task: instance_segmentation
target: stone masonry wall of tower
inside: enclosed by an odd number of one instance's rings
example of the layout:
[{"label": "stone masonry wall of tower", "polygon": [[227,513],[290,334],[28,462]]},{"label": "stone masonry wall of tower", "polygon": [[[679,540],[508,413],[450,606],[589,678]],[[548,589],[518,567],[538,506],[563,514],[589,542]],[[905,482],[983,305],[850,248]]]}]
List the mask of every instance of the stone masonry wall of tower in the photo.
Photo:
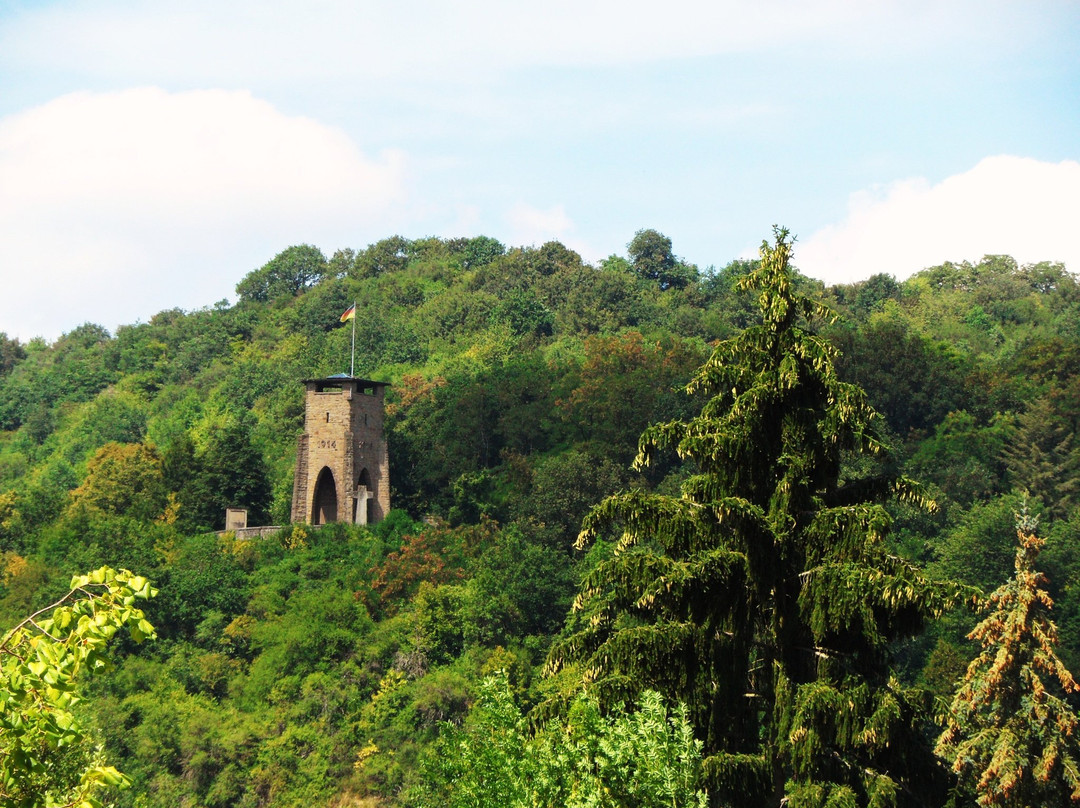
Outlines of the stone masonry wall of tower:
[{"label": "stone masonry wall of tower", "polygon": [[385,384],[365,380],[338,377],[329,379],[305,381],[305,432],[299,437],[291,521],[317,523],[333,521],[354,522],[376,522],[384,518],[390,507],[387,445],[383,433]]}]

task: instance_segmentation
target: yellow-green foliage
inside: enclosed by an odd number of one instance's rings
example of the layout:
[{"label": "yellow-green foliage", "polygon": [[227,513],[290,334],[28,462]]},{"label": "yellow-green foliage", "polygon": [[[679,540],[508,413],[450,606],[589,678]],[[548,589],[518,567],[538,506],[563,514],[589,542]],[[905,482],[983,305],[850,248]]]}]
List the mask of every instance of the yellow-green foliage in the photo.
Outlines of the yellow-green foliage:
[{"label": "yellow-green foliage", "polygon": [[87,474],[82,484],[72,492],[71,507],[88,509],[106,514],[118,515],[125,514],[135,508],[143,519],[153,519],[160,515],[164,502],[160,456],[154,447],[139,443],[125,444],[112,442],[100,447],[87,464]]},{"label": "yellow-green foliage", "polygon": [[113,767],[106,764],[100,751],[90,745],[91,734],[78,716],[81,682],[88,674],[107,666],[106,646],[119,629],[126,627],[136,643],[155,636],[155,630],[134,603],[157,594],[147,580],[125,571],[115,571],[106,567],[71,579],[71,589],[63,598],[24,619],[0,639],[0,804],[30,808],[76,805],[97,808],[101,788],[124,785],[129,781]]}]

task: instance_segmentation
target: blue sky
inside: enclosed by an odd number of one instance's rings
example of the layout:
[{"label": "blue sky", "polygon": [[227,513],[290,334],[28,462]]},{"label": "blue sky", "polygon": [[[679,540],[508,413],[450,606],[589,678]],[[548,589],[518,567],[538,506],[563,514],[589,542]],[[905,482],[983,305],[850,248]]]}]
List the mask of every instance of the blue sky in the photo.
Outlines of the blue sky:
[{"label": "blue sky", "polygon": [[39,334],[51,339],[87,320],[115,329],[169,307],[196,308],[229,298],[238,280],[291,244],[360,248],[388,235],[491,235],[512,246],[559,239],[591,261],[622,253],[636,230],[651,226],[672,237],[676,254],[705,268],[751,253],[777,222],[797,234],[796,261],[806,273],[836,283],[887,271],[901,278],[929,265],[1007,252],[1022,261],[1057,260],[1080,271],[1080,4],[1073,2],[770,0],[648,3],[624,0],[334,2],[330,0],[0,1],[0,330],[24,340]]}]

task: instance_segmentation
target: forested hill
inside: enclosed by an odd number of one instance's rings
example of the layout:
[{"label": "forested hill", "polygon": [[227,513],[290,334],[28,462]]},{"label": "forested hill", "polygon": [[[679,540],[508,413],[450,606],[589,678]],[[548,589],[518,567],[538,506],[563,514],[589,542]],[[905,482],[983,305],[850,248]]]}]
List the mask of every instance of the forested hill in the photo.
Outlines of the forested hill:
[{"label": "forested hill", "polygon": [[[114,334],[88,323],[50,343],[0,338],[0,616],[8,626],[65,592],[71,575],[107,564],[149,577],[161,592],[145,609],[160,638],[145,645],[121,644],[115,670],[95,680],[87,704],[109,757],[134,783],[114,797],[120,806],[389,806],[409,803],[421,756],[447,721],[461,723],[485,675],[504,669],[520,705],[531,708],[567,683],[540,675],[550,645],[584,618],[567,615],[580,579],[612,553],[605,536],[587,551],[573,549],[584,515],[608,494],[624,490],[674,493],[695,469],[667,455],[640,472],[631,469],[639,436],[649,424],[694,417],[706,399],[682,391],[716,344],[761,321],[756,296],[738,287],[757,262],[737,261],[706,270],[678,258],[664,235],[647,229],[635,235],[627,253],[591,266],[560,243],[509,249],[493,239],[385,239],[358,252],[293,246],[239,280],[237,302],[194,311],[169,310]],[[898,282],[886,275],[830,289],[796,274],[797,289],[840,315],[817,331],[840,350],[839,376],[863,388],[883,419],[896,471],[920,481],[939,507],[931,512],[895,504],[891,550],[942,576],[990,591],[1012,575],[1016,513],[1026,490],[1048,544],[1042,556],[1067,665],[1080,669],[1080,449],[1074,437],[1080,413],[1080,283],[1058,263],[1021,266],[1006,256],[989,256],[976,264],[943,264]],[[294,526],[258,543],[217,538],[227,506],[247,506],[250,523],[288,525],[296,444],[303,418],[303,380],[349,371],[351,329],[338,318],[355,301],[356,376],[386,382],[393,506],[390,518],[374,528]],[[963,638],[976,618],[959,609],[892,650],[896,675],[945,697],[975,651]]]}]

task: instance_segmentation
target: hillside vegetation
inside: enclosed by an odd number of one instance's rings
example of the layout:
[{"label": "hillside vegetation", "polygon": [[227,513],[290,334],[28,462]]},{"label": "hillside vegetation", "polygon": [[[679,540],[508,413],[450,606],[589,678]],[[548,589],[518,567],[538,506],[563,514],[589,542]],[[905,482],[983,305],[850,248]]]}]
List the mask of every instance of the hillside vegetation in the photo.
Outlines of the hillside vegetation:
[{"label": "hillside vegetation", "polygon": [[[640,435],[653,423],[694,423],[727,395],[707,363],[717,344],[775,326],[744,279],[762,268],[756,260],[703,269],[678,258],[664,235],[647,229],[635,235],[626,253],[592,266],[560,243],[509,249],[493,239],[386,239],[359,251],[290,247],[237,284],[238,302],[193,311],[169,310],[113,333],[86,323],[51,343],[0,338],[0,617],[6,627],[65,594],[72,575],[104,566],[133,570],[160,591],[143,609],[159,635],[152,643],[118,641],[116,666],[94,680],[82,709],[108,759],[133,782],[112,796],[118,806],[201,808],[434,804],[424,786],[458,775],[433,769],[431,749],[446,751],[450,734],[531,710],[534,720],[575,710],[596,722],[617,698],[571,707],[587,657],[572,650],[589,631],[591,588],[571,612],[580,584],[617,567],[616,544],[639,527],[634,504],[672,501],[718,471],[701,448],[676,454],[652,431],[648,465],[633,465]],[[899,282],[885,275],[829,289],[794,272],[792,296],[823,303],[840,317],[796,320],[811,338],[836,349],[835,374],[806,384],[808,400],[833,407],[823,390],[861,390],[878,414],[844,432],[829,470],[839,487],[868,478],[920,481],[923,497],[875,498],[892,530],[881,530],[883,553],[967,593],[994,591],[1014,574],[1016,512],[1037,514],[1045,548],[1039,559],[1059,631],[1058,653],[1069,669],[1080,670],[1080,496],[1080,282],[1059,264],[1020,266],[1007,256],[988,256],[976,264],[943,264]],[[303,379],[349,371],[351,327],[338,317],[356,302],[356,376],[388,382],[387,421],[394,512],[375,527],[289,525],[296,443],[303,422]],[[867,642],[875,679],[947,704],[977,647],[964,636],[980,620],[957,598]],[[217,537],[229,505],[249,508],[249,524],[282,525],[280,533],[254,542]],[[709,736],[728,725],[708,721],[683,711],[708,754],[746,751]],[[733,482],[730,494],[752,502],[770,481]],[[608,510],[589,519],[589,543],[575,543],[590,509],[619,491]],[[660,694],[691,703],[700,684]],[[465,719],[484,690],[486,712]],[[561,672],[543,676],[552,648]],[[763,621],[748,636],[777,636]],[[645,694],[641,714],[662,709]],[[931,742],[940,728],[916,727]],[[743,711],[743,731],[758,719]]]}]

